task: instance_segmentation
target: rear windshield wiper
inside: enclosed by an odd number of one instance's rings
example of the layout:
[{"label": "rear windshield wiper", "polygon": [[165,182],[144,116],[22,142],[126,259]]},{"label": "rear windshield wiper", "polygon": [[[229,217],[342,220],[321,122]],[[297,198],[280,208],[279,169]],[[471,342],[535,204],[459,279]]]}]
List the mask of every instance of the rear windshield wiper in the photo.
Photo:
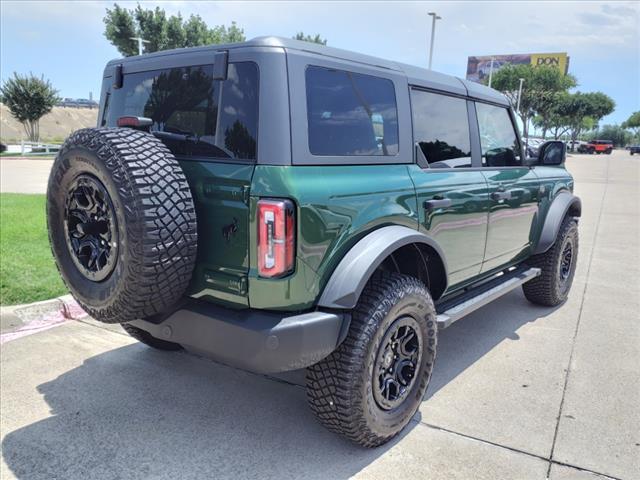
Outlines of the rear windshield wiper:
[{"label": "rear windshield wiper", "polygon": [[212,156],[223,158],[234,158],[233,153],[210,142],[202,141],[197,134],[189,132],[179,133],[157,130],[151,130],[150,133],[159,138],[159,139],[188,142],[195,145],[204,146],[208,149],[212,150],[216,153]]}]

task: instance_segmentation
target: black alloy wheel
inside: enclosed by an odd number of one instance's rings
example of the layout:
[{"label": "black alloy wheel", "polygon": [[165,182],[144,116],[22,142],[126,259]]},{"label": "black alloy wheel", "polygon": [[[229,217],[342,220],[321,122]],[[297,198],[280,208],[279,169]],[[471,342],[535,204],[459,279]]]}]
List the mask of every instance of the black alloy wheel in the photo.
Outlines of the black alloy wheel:
[{"label": "black alloy wheel", "polygon": [[379,407],[384,410],[391,410],[397,407],[403,402],[413,386],[422,356],[422,347],[419,334],[420,327],[414,318],[406,316],[398,319],[390,326],[385,335],[378,351],[374,367],[372,380],[374,397]]},{"label": "black alloy wheel", "polygon": [[115,267],[118,255],[117,223],[113,204],[105,187],[95,176],[87,174],[82,174],[77,176],[68,189],[65,204],[65,224],[66,242],[75,265],[85,278],[95,282],[101,281],[108,277]]},{"label": "black alloy wheel", "polygon": [[573,245],[569,240],[565,245],[561,256],[560,267],[560,279],[562,282],[566,282],[570,276],[573,259]]}]

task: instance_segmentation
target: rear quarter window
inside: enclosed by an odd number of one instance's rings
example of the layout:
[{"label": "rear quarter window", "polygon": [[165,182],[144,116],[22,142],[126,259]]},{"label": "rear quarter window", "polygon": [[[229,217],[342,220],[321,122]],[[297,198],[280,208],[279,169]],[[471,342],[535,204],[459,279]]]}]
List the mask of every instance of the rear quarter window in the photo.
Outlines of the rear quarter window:
[{"label": "rear quarter window", "polygon": [[391,80],[369,75],[316,66],[308,66],[305,73],[306,85],[309,149],[312,155],[323,156],[395,156],[398,152],[398,118],[394,84]]},{"label": "rear quarter window", "polygon": [[213,65],[183,67],[125,74],[122,88],[111,90],[104,123],[108,126],[117,126],[117,119],[122,116],[136,116],[147,117],[153,120],[150,131],[162,140],[176,156],[255,160],[257,151],[258,105],[258,68],[253,62],[229,63],[227,81],[213,80]]}]

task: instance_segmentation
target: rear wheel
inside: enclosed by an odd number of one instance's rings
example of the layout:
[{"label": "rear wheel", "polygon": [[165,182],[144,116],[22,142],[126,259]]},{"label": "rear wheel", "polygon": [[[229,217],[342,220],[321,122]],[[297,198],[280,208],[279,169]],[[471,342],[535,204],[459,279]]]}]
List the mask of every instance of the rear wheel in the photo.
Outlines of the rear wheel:
[{"label": "rear wheel", "polygon": [[548,251],[531,257],[527,262],[530,266],[541,268],[541,275],[523,285],[523,290],[526,298],[533,303],[546,306],[556,306],[562,303],[567,299],[573,280],[577,263],[579,242],[577,223],[573,217],[566,217],[563,221],[554,244]]},{"label": "rear wheel", "polygon": [[197,237],[195,208],[188,184],[178,162],[164,145],[152,135],[131,129],[100,128],[79,130],[68,138],[56,158],[50,175],[47,193],[47,220],[52,251],[63,280],[74,297],[91,316],[105,323],[121,323],[162,313],[171,308],[185,292],[195,264]]},{"label": "rear wheel", "polygon": [[403,429],[417,411],[429,383],[435,359],[437,338],[436,314],[433,302],[426,287],[416,278],[398,274],[379,273],[374,276],[365,289],[353,314],[347,339],[330,356],[307,370],[307,394],[310,406],[321,424],[363,446],[374,447],[389,441]]}]

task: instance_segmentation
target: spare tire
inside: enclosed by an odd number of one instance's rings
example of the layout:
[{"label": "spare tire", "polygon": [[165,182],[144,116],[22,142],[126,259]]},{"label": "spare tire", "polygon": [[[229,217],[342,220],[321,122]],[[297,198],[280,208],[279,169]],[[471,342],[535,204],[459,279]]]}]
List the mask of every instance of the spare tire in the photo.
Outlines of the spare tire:
[{"label": "spare tire", "polygon": [[122,323],[163,313],[172,308],[185,293],[193,273],[197,250],[197,229],[195,207],[187,181],[178,162],[162,142],[149,133],[125,128],[98,128],[77,130],[66,141],[55,159],[49,179],[47,194],[47,215],[50,243],[57,266],[66,285],[74,297],[93,318],[106,323]]}]

